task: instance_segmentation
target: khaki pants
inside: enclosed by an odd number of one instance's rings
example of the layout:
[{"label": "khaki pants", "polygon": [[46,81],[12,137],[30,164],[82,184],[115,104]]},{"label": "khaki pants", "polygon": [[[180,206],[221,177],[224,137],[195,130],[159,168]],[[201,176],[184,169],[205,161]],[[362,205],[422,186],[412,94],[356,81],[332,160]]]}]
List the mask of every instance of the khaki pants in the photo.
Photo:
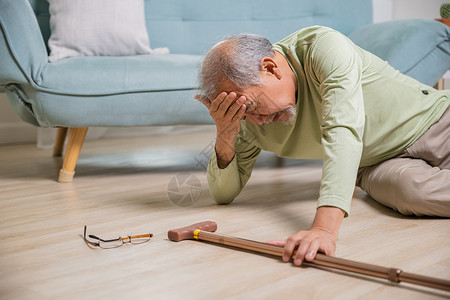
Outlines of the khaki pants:
[{"label": "khaki pants", "polygon": [[371,197],[380,203],[406,215],[450,217],[450,106],[439,120],[426,133],[400,155],[376,165],[358,169],[357,185],[367,192]]}]

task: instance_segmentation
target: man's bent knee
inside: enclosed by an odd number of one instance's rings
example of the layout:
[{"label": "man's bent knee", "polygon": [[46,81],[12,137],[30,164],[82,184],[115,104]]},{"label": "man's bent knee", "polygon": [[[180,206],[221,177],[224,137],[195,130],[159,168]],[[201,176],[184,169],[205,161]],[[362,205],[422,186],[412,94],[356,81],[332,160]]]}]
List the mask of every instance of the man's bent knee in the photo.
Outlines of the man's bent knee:
[{"label": "man's bent knee", "polygon": [[[424,176],[416,169],[404,169],[399,171],[396,184],[394,199],[396,209],[401,213],[405,215],[428,216],[433,216],[450,217],[450,194],[445,195],[442,190],[443,186],[439,186],[439,183],[434,182],[430,176]],[[436,168],[435,173],[439,172],[439,168]]]},{"label": "man's bent knee", "polygon": [[405,215],[450,217],[450,171],[437,168],[433,168],[421,160],[405,159],[396,159],[393,161],[388,161],[380,165],[368,167],[360,169],[358,176],[357,185],[367,192],[370,196],[378,202],[395,210]]}]

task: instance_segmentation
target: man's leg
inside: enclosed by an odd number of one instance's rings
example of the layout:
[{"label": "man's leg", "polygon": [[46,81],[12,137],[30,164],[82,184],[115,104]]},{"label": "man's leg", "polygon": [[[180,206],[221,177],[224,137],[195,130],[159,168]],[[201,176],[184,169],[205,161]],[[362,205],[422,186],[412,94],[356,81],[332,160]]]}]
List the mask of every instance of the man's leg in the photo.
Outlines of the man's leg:
[{"label": "man's leg", "polygon": [[429,128],[429,130],[412,145],[405,150],[404,154],[376,165],[362,168],[358,172],[357,184],[373,198],[379,202],[398,211],[403,214],[408,215],[413,214],[419,216],[424,215],[450,217],[450,108],[448,108],[439,121]]},{"label": "man's leg", "polygon": [[450,217],[450,170],[433,167],[421,159],[397,157],[386,161],[378,165],[361,168],[359,171],[357,185],[367,192],[374,199],[384,205],[390,207],[399,212],[406,215],[429,216],[435,216]]},{"label": "man's leg", "polygon": [[405,156],[423,159],[432,166],[436,166],[442,169],[450,169],[450,106],[437,123],[433,125],[415,142],[405,151]]}]

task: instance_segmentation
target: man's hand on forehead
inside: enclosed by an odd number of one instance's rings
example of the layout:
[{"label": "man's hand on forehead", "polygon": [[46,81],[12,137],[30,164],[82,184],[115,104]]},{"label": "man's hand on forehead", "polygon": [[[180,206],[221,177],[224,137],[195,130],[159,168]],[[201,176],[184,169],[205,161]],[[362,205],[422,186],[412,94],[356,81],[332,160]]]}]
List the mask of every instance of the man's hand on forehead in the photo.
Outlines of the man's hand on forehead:
[{"label": "man's hand on forehead", "polygon": [[216,122],[216,126],[218,120],[230,119],[234,120],[239,119],[239,120],[243,119],[244,115],[248,108],[246,104],[251,104],[251,101],[248,101],[245,96],[239,95],[235,92],[220,92],[214,100],[210,99],[204,95],[200,94],[195,95],[194,98],[204,104],[209,110],[211,115]]},{"label": "man's hand on forehead", "polygon": [[[214,101],[218,101],[222,102],[225,97],[231,94],[231,93],[236,94],[236,97],[234,98],[234,102],[238,101],[239,98],[243,97],[245,106],[245,113],[251,113],[255,111],[257,109],[258,105],[258,99],[249,99],[245,96],[244,96],[237,92],[224,92],[226,91],[219,93],[215,99],[214,100],[210,100],[209,98],[204,95],[200,94],[195,95],[194,98],[202,103],[210,110]],[[221,95],[220,97],[218,96]]]}]

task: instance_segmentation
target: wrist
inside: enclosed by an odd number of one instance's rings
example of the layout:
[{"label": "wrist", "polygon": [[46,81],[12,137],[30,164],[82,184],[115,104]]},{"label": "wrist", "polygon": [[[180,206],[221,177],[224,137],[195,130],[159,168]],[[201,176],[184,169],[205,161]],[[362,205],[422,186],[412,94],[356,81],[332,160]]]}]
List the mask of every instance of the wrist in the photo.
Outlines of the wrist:
[{"label": "wrist", "polygon": [[219,168],[219,169],[223,169],[227,167],[231,162],[234,158],[235,154],[234,145],[235,147],[234,142],[232,144],[226,143],[221,143],[220,141],[216,141],[215,151],[216,155],[217,164]]},{"label": "wrist", "polygon": [[234,149],[234,145],[237,137],[237,133],[239,132],[233,132],[235,131],[225,128],[227,129],[223,129],[217,128],[216,135],[216,145],[219,143],[229,147],[233,146],[233,150]]},{"label": "wrist", "polygon": [[329,233],[337,239],[340,227],[343,219],[346,213],[341,209],[337,207],[329,206],[322,206],[317,209],[315,217],[311,229],[317,229],[325,231]]}]

